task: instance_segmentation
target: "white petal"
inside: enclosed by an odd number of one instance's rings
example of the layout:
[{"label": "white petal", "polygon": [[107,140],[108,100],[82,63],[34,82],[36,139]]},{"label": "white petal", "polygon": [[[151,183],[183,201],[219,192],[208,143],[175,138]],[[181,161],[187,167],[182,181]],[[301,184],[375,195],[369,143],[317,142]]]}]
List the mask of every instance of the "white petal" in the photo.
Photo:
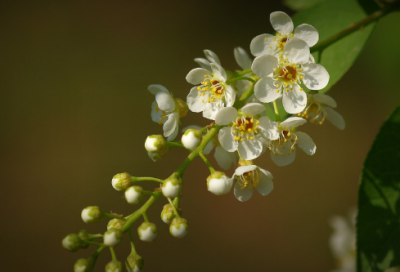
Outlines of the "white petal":
[{"label": "white petal", "polygon": [[275,11],[277,12],[272,12],[270,15],[270,20],[271,24],[275,31],[286,35],[292,33],[293,29],[294,28],[292,19],[285,13],[280,11]]},{"label": "white petal", "polygon": [[254,87],[254,94],[258,100],[259,98],[260,102],[269,103],[275,100],[281,96],[280,91],[276,92],[278,89],[274,84],[275,81],[271,78],[267,77],[263,77],[265,78],[262,78],[258,81],[257,82]]},{"label": "white petal", "polygon": [[265,106],[260,103],[249,103],[247,104],[241,108],[242,112],[249,116],[254,116],[259,114],[265,111],[266,110]]},{"label": "white petal", "polygon": [[226,107],[230,107],[233,106],[234,103],[236,98],[236,93],[234,89],[229,85],[225,87],[225,101]]},{"label": "white petal", "polygon": [[235,152],[227,152],[226,150],[219,146],[217,146],[215,150],[214,157],[216,160],[219,166],[225,170],[227,170],[230,168],[233,163],[234,166],[237,162],[237,158]]},{"label": "white petal", "polygon": [[237,150],[238,146],[238,142],[234,140],[234,137],[233,132],[231,127],[223,127],[219,132],[218,139],[221,145],[225,150],[229,152],[233,152]]},{"label": "white petal", "polygon": [[259,119],[259,126],[258,126],[261,133],[264,137],[269,139],[270,140],[277,140],[279,137],[279,131],[276,122],[272,122],[268,117],[264,116]]},{"label": "white petal", "polygon": [[311,155],[315,154],[316,150],[316,146],[315,144],[309,135],[303,132],[296,132],[296,135],[298,139],[297,144],[306,154]]},{"label": "white petal", "polygon": [[210,64],[213,74],[214,72],[214,77],[218,78],[221,81],[225,82],[227,78],[227,76],[225,71],[223,67],[216,63],[212,63]]},{"label": "white petal", "polygon": [[168,115],[168,120],[164,123],[163,128],[164,132],[164,136],[167,137],[171,135],[175,131],[179,118],[179,114],[176,112],[175,112]]},{"label": "white petal", "polygon": [[315,63],[315,60],[312,54],[310,54],[309,59],[310,64],[311,63]]},{"label": "white petal", "polygon": [[308,45],[310,47],[314,46],[318,41],[319,37],[318,31],[312,26],[308,24],[302,24],[297,27],[296,28],[294,32],[294,37],[304,40]]},{"label": "white petal", "polygon": [[211,120],[215,120],[215,118],[217,114],[220,110],[224,108],[224,105],[221,100],[219,103],[205,103],[206,105],[203,111],[203,117]]},{"label": "white petal", "polygon": [[234,194],[237,199],[242,202],[244,202],[248,200],[252,197],[253,193],[253,189],[248,187],[241,189],[241,185],[238,183],[236,183],[234,189]]},{"label": "white petal", "polygon": [[252,139],[254,140],[247,140],[241,141],[239,142],[238,151],[241,157],[245,160],[252,160],[260,156],[262,152],[263,148],[261,141],[256,138]]},{"label": "white petal", "polygon": [[[275,163],[278,166],[285,166],[290,164],[294,161],[295,157],[296,149],[295,150],[289,153],[288,155],[286,152],[284,156],[283,156],[279,154],[275,156],[273,152],[271,152],[271,158]],[[284,150],[290,150],[290,144],[282,145],[286,147]]]},{"label": "white petal", "polygon": [[158,92],[155,97],[157,103],[159,108],[164,111],[171,112],[175,110],[175,102],[174,100],[169,93],[159,92]]},{"label": "white petal", "polygon": [[197,87],[193,87],[187,97],[187,102],[189,109],[193,112],[199,112],[203,111],[207,104],[208,103],[202,102],[203,98],[206,102],[208,98],[207,94],[206,96],[199,96],[200,91],[197,90]]},{"label": "white petal", "polygon": [[252,86],[252,83],[250,81],[246,80],[238,80],[236,83],[236,87],[238,91],[237,93],[238,97],[239,97]]},{"label": "white petal", "polygon": [[268,34],[262,34],[257,36],[251,41],[250,48],[251,53],[255,56],[259,56],[267,54],[273,55],[275,51],[277,44],[277,42],[272,40],[276,37],[275,36]]},{"label": "white petal", "polygon": [[210,63],[209,61],[203,58],[195,58],[194,61],[199,64],[201,68],[205,69],[211,72],[211,68]]},{"label": "white petal", "polygon": [[328,120],[335,126],[339,129],[342,130],[345,128],[345,121],[341,115],[339,113],[332,109],[328,107],[324,108],[324,109],[327,113],[328,114],[326,118]]},{"label": "white petal", "polygon": [[337,107],[337,104],[335,100],[331,97],[325,94],[316,94],[312,96],[315,102],[322,104],[324,104],[330,107],[335,108]]},{"label": "white petal", "polygon": [[204,50],[204,53],[207,59],[211,62],[212,62],[216,63],[220,65],[221,64],[219,59],[218,57],[213,51],[209,50]]},{"label": "white petal", "polygon": [[169,91],[163,86],[158,84],[148,85],[148,90],[154,95],[155,95],[159,92],[161,92],[169,94]]},{"label": "white petal", "polygon": [[264,175],[270,179],[274,179],[273,178],[272,174],[268,171],[262,168],[258,167],[258,168]]},{"label": "white petal", "polygon": [[285,55],[291,63],[292,62],[299,64],[308,63],[309,59],[310,52],[309,47],[307,44],[304,40],[293,37],[293,38],[289,40],[286,44],[284,49]]},{"label": "white petal", "polygon": [[251,60],[247,53],[244,49],[240,47],[236,47],[234,50],[234,55],[235,59],[238,64],[243,70],[247,70],[251,68],[252,61]]},{"label": "white petal", "polygon": [[322,65],[313,63],[309,63],[302,66],[304,74],[303,82],[307,87],[308,88],[312,90],[320,90],[327,86],[330,77],[328,72],[327,71]]},{"label": "white petal", "polygon": [[280,124],[281,127],[289,130],[293,128],[301,125],[306,123],[307,122],[306,119],[299,117],[290,117],[281,123]]},{"label": "white petal", "polygon": [[300,91],[300,87],[298,85],[294,85],[292,91],[283,91],[283,94],[282,103],[286,112],[290,113],[291,114],[295,114],[299,113],[304,110],[307,104],[307,95],[304,91]]},{"label": "white petal", "polygon": [[179,123],[177,118],[176,122],[176,126],[175,129],[172,133],[172,134],[168,136],[167,140],[169,141],[173,141],[176,137],[179,131]]},{"label": "white petal", "polygon": [[151,116],[153,121],[157,123],[159,123],[159,121],[164,121],[161,117],[161,115],[163,115],[162,111],[158,109],[158,111],[156,107],[158,107],[156,101],[153,101],[152,106]]},{"label": "white petal", "polygon": [[240,166],[235,169],[235,171],[234,175],[236,176],[240,176],[247,172],[249,172],[254,170],[258,167],[255,165],[247,165],[243,166]]},{"label": "white petal", "polygon": [[195,85],[198,84],[199,84],[205,79],[205,75],[210,76],[211,76],[210,72],[208,70],[201,68],[194,68],[196,69],[192,69],[187,75],[186,78],[187,82],[188,82]]},{"label": "white petal", "polygon": [[227,107],[220,110],[217,114],[215,119],[215,123],[219,125],[227,125],[233,122],[237,117],[237,111],[235,108],[231,107]]},{"label": "white petal", "polygon": [[269,194],[273,189],[273,183],[271,179],[266,176],[262,175],[260,179],[259,184],[254,188],[263,196],[265,196]]},{"label": "white petal", "polygon": [[274,68],[276,67],[278,63],[278,59],[274,56],[270,55],[262,55],[256,58],[255,58],[251,67],[254,73],[260,77],[265,77],[272,73]]},{"label": "white petal", "polygon": [[209,141],[203,150],[203,154],[205,155],[208,155],[212,150],[214,148],[214,144],[213,141],[210,141],[210,143]]}]

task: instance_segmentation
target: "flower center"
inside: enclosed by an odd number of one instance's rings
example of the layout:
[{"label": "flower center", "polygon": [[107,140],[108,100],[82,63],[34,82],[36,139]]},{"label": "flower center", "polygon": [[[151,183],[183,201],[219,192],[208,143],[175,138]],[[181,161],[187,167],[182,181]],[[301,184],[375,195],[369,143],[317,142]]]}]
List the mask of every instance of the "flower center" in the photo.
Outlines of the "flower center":
[{"label": "flower center", "polygon": [[259,121],[255,120],[251,117],[239,117],[235,120],[237,121],[233,123],[233,128],[234,140],[239,141],[244,141],[245,139],[249,140],[253,140],[255,135],[258,134],[258,129],[257,125],[259,125]]},{"label": "flower center", "polygon": [[282,129],[280,133],[280,137],[277,140],[271,141],[268,147],[274,154],[274,155],[279,156],[279,155],[283,156],[286,154],[288,155],[295,150],[295,146],[297,143],[298,139],[296,135],[294,133],[287,130]]},{"label": "flower center", "polygon": [[312,103],[308,103],[307,107],[301,112],[296,115],[304,118],[307,119],[311,117],[313,118],[313,123],[317,123],[321,125],[323,124],[328,115],[326,111],[324,109],[319,103],[311,102]]},{"label": "flower center", "polygon": [[[161,110],[160,116],[162,119],[166,119],[167,117],[167,115],[165,111]],[[155,107],[157,115],[159,113],[160,111],[160,110],[157,104]],[[165,122],[162,122],[167,120],[161,120],[157,122],[161,125]]]},{"label": "flower center", "polygon": [[[277,87],[276,93],[279,93],[281,89],[284,91],[293,91],[293,85],[299,85],[304,76],[302,66],[295,63],[291,63],[286,59],[281,59],[278,64],[278,65],[274,70],[273,77],[275,81],[274,85]],[[299,91],[304,91],[301,87]],[[282,58],[282,55],[279,55],[279,58]]]},{"label": "flower center", "polygon": [[250,188],[252,188],[258,185],[260,181],[260,174],[261,176],[259,169],[255,169],[255,170],[243,173],[241,177],[240,175],[237,180],[237,182],[241,185],[241,189],[243,189],[247,187]]},{"label": "flower center", "polygon": [[295,67],[290,66],[286,66],[280,70],[279,74],[283,80],[288,81],[292,81],[296,79],[297,71]]},{"label": "flower center", "polygon": [[219,100],[223,99],[224,95],[225,86],[224,82],[218,81],[220,80],[213,78],[209,78],[206,74],[203,82],[200,83],[202,84],[196,88],[200,91],[199,96],[206,96],[207,93],[209,98],[205,98],[201,101],[205,103],[215,102]]}]

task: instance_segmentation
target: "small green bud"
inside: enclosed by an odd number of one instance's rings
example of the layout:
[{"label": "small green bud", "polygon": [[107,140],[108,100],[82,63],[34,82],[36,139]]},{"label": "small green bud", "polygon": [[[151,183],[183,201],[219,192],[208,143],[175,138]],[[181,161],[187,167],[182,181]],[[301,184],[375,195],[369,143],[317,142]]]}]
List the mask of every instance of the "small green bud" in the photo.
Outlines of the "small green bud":
[{"label": "small green bud", "polygon": [[103,242],[106,246],[113,247],[120,243],[120,242],[122,238],[122,233],[119,229],[111,228],[104,233]]},{"label": "small green bud", "polygon": [[89,236],[89,235],[85,230],[81,230],[77,233],[82,243],[81,248],[85,248],[89,247],[89,244],[85,243],[85,241],[90,241]]},{"label": "small green bud", "polygon": [[171,178],[166,179],[163,184],[162,187],[162,192],[166,198],[174,198],[178,196],[180,191],[180,183],[178,179],[173,177],[169,177]]},{"label": "small green bud", "polygon": [[151,135],[146,138],[145,144],[145,148],[147,151],[150,158],[154,161],[155,161],[166,155],[168,151],[168,146],[167,148],[166,142],[162,135]]},{"label": "small green bud", "polygon": [[148,242],[152,242],[156,237],[157,236],[157,232],[156,225],[152,223],[148,222],[143,222],[138,228],[138,233],[140,240]]},{"label": "small green bud", "polygon": [[171,204],[165,204],[161,213],[161,218],[166,224],[170,224],[172,220],[175,216],[174,211]]},{"label": "small green bud", "polygon": [[130,186],[125,192],[125,197],[128,203],[131,204],[138,204],[143,198],[143,191],[142,187],[138,186]]},{"label": "small green bud", "polygon": [[107,230],[112,229],[110,228],[119,229],[124,225],[125,222],[122,220],[115,218],[110,220],[107,226]]},{"label": "small green bud", "polygon": [[144,264],[144,261],[142,257],[136,254],[131,253],[127,258],[125,263],[128,272],[141,272],[143,268]]},{"label": "small green bud", "polygon": [[113,260],[111,261],[106,265],[105,270],[107,272],[120,272],[124,271],[122,269],[122,265],[119,261]]},{"label": "small green bud", "polygon": [[112,185],[115,190],[119,191],[123,191],[127,189],[132,183],[131,176],[129,173],[123,172],[125,173],[120,173],[115,175],[112,180]]},{"label": "small green bud", "polygon": [[181,140],[184,147],[188,149],[193,151],[194,150],[198,147],[202,140],[202,134],[200,130],[193,129],[189,129],[185,131],[185,132],[182,136]]},{"label": "small green bud", "polygon": [[76,252],[77,251],[81,248],[82,244],[82,242],[79,237],[78,234],[74,233],[68,235],[62,240],[62,244],[64,248],[72,252]]},{"label": "small green bud", "polygon": [[187,104],[186,103],[186,102],[179,98],[174,98],[176,107],[178,110],[180,118],[182,118],[186,116],[188,112],[189,109]]},{"label": "small green bud", "polygon": [[182,238],[187,235],[188,231],[188,227],[187,220],[183,218],[177,217],[175,217],[172,221],[169,228],[171,235],[172,235],[177,238]]},{"label": "small green bud", "polygon": [[82,210],[81,216],[84,222],[87,223],[97,223],[101,221],[102,217],[102,213],[98,206],[89,206]]},{"label": "small green bud", "polygon": [[87,259],[82,258],[77,260],[74,266],[74,272],[85,272],[89,271],[89,267],[90,263]]}]

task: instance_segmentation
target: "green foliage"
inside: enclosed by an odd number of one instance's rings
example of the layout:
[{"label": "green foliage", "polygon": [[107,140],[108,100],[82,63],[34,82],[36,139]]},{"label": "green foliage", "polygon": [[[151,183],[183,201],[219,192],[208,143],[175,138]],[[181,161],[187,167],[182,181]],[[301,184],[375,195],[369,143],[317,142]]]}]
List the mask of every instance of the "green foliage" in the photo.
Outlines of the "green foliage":
[{"label": "green foliage", "polygon": [[359,214],[357,220],[357,261],[358,271],[366,272],[373,271],[383,271],[388,268],[395,266],[400,265],[400,106],[396,109],[382,127],[373,144],[364,164],[359,192]]},{"label": "green foliage", "polygon": [[[348,27],[353,23],[363,19],[372,13],[380,8],[371,0],[360,1],[354,0],[327,0],[297,14],[293,19],[295,26],[304,23],[310,24],[316,28],[320,34],[319,41],[323,40],[339,32]],[[367,26],[348,35],[325,48],[321,51],[313,53],[315,60],[326,68],[330,75],[330,80],[326,88],[320,90],[320,94],[328,91],[350,68],[360,53],[374,29],[376,23],[372,23]]]},{"label": "green foliage", "polygon": [[283,1],[284,5],[285,5],[292,9],[292,10],[299,11],[311,8],[313,6],[321,2],[326,1],[324,0],[285,0]]}]

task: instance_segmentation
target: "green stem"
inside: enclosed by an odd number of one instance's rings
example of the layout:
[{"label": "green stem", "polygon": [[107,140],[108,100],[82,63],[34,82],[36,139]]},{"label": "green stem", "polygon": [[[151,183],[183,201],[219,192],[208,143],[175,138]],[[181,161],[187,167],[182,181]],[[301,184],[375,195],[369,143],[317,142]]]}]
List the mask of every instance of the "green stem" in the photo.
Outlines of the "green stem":
[{"label": "green stem", "polygon": [[391,12],[397,9],[399,9],[399,3],[398,1],[393,4],[387,6],[381,10],[375,12],[371,14],[367,17],[357,22],[353,23],[348,27],[333,35],[319,42],[314,46],[310,49],[311,53],[319,51],[323,51],[322,50],[335,42],[357,30],[361,29],[371,23],[377,20]]},{"label": "green stem", "polygon": [[175,206],[170,198],[167,198],[169,202],[173,209],[174,213],[176,217],[180,217],[180,216]]},{"label": "green stem", "polygon": [[92,239],[99,238],[103,237],[103,234],[89,234],[89,239]]},{"label": "green stem", "polygon": [[154,192],[149,191],[142,191],[143,194],[151,195],[152,197],[153,193]]},{"label": "green stem", "polygon": [[102,253],[101,252],[107,247],[104,245],[98,249],[93,255],[88,258],[88,261],[92,261],[91,266],[91,270],[92,272],[94,268],[97,261],[98,256]]},{"label": "green stem", "polygon": [[137,255],[137,254],[133,241],[133,236],[130,228],[128,231],[130,239],[131,249],[131,253],[133,253],[136,257]]},{"label": "green stem", "polygon": [[203,160],[208,167],[211,173],[211,174],[215,172],[215,170],[212,166],[210,162],[208,160],[203,153],[204,152],[199,152],[199,155]]},{"label": "green stem", "polygon": [[244,105],[246,101],[254,92],[254,85],[252,85],[249,89],[245,91],[235,103],[234,107],[238,109],[240,108]]},{"label": "green stem", "polygon": [[230,79],[227,81],[225,82],[228,84],[230,84],[236,81],[241,80],[247,80],[253,82],[251,83],[255,83],[255,80],[251,79],[253,78],[245,77],[237,77]]},{"label": "green stem", "polygon": [[117,261],[116,255],[114,250],[113,247],[109,247],[112,258],[113,261]]},{"label": "green stem", "polygon": [[240,72],[238,72],[236,73],[236,77],[239,77],[247,74],[252,72],[252,69],[246,69],[248,70],[244,70]]},{"label": "green stem", "polygon": [[102,213],[104,217],[113,218],[125,221],[127,220],[123,217],[119,216],[117,216],[112,214],[106,213],[102,212],[104,213]]},{"label": "green stem", "polygon": [[280,116],[276,101],[275,99],[273,102],[274,111],[275,115],[275,120],[276,122],[280,122]]},{"label": "green stem", "polygon": [[149,222],[148,218],[145,212],[144,211],[142,215],[145,221],[145,222]]},{"label": "green stem", "polygon": [[102,247],[104,244],[91,241],[89,241],[85,240],[84,243],[91,245],[96,245],[94,246]]},{"label": "green stem", "polygon": [[164,183],[164,180],[158,179],[159,178],[147,177],[132,177],[132,182],[145,181],[153,181],[161,183]]},{"label": "green stem", "polygon": [[166,142],[166,145],[169,147],[177,147],[181,148],[186,149],[182,144],[174,142]]}]

